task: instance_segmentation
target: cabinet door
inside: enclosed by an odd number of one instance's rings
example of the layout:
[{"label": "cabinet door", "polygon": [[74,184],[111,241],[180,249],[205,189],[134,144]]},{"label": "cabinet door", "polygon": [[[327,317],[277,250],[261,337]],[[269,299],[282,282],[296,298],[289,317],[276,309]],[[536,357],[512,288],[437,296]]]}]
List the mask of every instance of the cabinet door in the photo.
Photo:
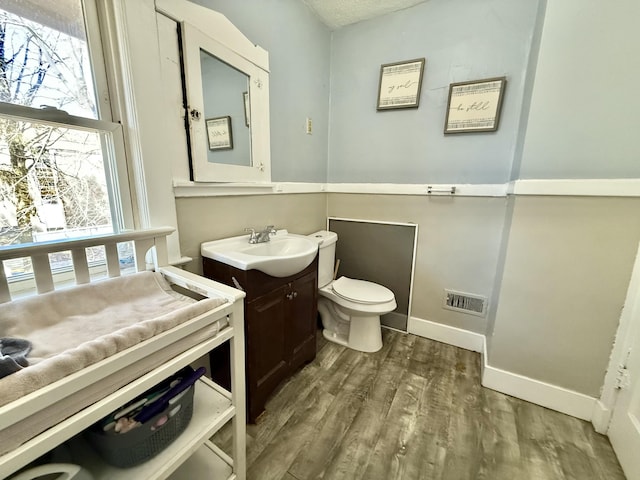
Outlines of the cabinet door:
[{"label": "cabinet door", "polygon": [[290,363],[292,369],[296,369],[305,363],[315,359],[316,349],[317,298],[317,274],[313,272],[295,280],[289,286],[288,301],[290,309],[289,318],[289,327],[287,331],[287,335],[291,352]]},{"label": "cabinet door", "polygon": [[249,421],[254,421],[264,408],[264,404],[268,396],[289,373],[289,353],[284,334],[286,330],[286,310],[287,306],[286,288],[282,287],[271,292],[247,304],[246,321],[247,360],[249,409]]}]

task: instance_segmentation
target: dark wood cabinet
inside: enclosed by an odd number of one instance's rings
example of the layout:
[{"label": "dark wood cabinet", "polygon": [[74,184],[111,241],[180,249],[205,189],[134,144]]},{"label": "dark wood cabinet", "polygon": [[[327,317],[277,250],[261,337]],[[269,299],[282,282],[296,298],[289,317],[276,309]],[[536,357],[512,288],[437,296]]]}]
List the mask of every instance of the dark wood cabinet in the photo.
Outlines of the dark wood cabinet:
[{"label": "dark wood cabinet", "polygon": [[247,303],[245,312],[247,381],[247,391],[251,393],[248,399],[251,422],[262,412],[270,393],[278,386],[280,382],[289,376],[289,370],[290,348],[285,334],[287,330],[288,316],[284,288],[279,288]]},{"label": "dark wood cabinet", "polygon": [[290,329],[286,337],[290,340],[290,362],[294,370],[315,358],[316,350],[317,308],[318,289],[317,282],[317,269],[312,272],[298,278],[289,284],[289,290],[286,297],[290,299],[289,305],[291,318],[296,319],[289,325]]},{"label": "dark wood cabinet", "polygon": [[[242,288],[246,292],[245,311],[246,366],[248,420],[253,423],[264,410],[264,406],[270,395],[282,381],[289,377],[304,364],[314,359],[316,354],[317,280],[317,256],[313,263],[298,274],[282,278],[272,277],[256,270],[245,271],[208,258],[203,258],[203,272],[206,277],[233,286]],[[217,349],[210,353],[212,379],[229,388],[229,353]]]}]

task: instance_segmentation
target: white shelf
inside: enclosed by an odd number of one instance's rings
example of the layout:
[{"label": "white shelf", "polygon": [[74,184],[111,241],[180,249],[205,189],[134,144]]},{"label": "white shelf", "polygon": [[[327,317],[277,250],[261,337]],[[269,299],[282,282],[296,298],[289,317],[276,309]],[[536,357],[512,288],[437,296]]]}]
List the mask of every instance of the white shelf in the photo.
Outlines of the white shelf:
[{"label": "white shelf", "polygon": [[207,441],[185,462],[169,477],[169,480],[183,480],[188,479],[192,480],[205,479],[211,479],[230,480],[235,479],[232,468],[229,462],[219,450],[215,445]]},{"label": "white shelf", "polygon": [[182,353],[115,392],[73,415],[21,445],[12,451],[0,456],[0,478],[5,478],[48,452],[55,446],[68,440],[111,412],[119,408],[123,404],[141,394],[178,370],[206,354],[211,350],[234,336],[234,328],[227,327],[216,335]]},{"label": "white shelf", "polygon": [[[134,479],[157,480],[166,479],[179,467],[186,461],[193,464],[205,457],[200,448],[206,441],[235,415],[235,408],[232,404],[230,393],[220,387],[208,379],[203,377],[196,384],[194,395],[194,403],[193,416],[186,430],[172,443],[155,457],[144,463],[135,467],[124,469],[114,467],[103,462],[80,435],[71,442],[72,455],[75,461],[91,472],[95,480],[127,480]],[[217,449],[208,447],[207,455]],[[193,462],[189,457],[195,453]],[[203,478],[187,476],[181,478]],[[226,464],[221,458],[218,462]],[[229,478],[228,474],[222,478]],[[231,467],[227,466],[231,472]]]}]

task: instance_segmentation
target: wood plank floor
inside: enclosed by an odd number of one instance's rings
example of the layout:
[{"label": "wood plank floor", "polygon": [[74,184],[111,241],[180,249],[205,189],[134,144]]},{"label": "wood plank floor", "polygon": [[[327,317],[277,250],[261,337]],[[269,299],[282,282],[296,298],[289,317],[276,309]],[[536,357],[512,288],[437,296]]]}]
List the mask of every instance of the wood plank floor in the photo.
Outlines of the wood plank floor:
[{"label": "wood plank floor", "polygon": [[[326,341],[319,334],[317,358],[279,388],[266,406],[266,411],[257,424],[248,426],[248,480],[307,480],[318,479],[373,480],[412,479],[473,480],[562,480],[612,480],[625,478],[607,438],[594,432],[591,424],[487,389],[480,385],[480,358],[479,354],[418,337],[383,329],[384,349],[374,354],[359,353]],[[219,433],[215,440],[224,450],[229,448],[228,429]]]}]

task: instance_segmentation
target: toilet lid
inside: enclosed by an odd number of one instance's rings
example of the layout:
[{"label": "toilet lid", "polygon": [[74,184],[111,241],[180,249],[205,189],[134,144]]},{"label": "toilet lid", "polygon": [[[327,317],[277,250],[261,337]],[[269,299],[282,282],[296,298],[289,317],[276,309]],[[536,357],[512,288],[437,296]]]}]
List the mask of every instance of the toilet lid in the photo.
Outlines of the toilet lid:
[{"label": "toilet lid", "polygon": [[381,285],[366,281],[353,279],[345,277],[341,277],[333,282],[332,287],[334,293],[343,298],[357,303],[370,304],[384,303],[394,300],[394,295],[392,291]]}]

